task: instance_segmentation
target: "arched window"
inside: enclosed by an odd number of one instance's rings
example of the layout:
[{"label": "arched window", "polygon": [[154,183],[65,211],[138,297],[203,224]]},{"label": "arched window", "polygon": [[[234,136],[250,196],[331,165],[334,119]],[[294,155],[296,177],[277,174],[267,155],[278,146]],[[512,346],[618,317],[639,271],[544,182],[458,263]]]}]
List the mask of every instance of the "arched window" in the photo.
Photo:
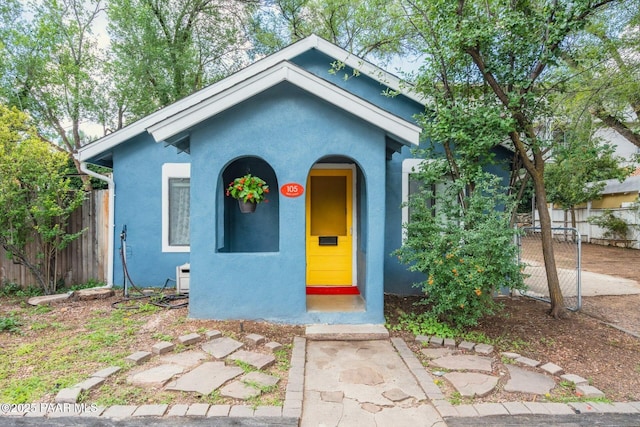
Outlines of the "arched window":
[{"label": "arched window", "polygon": [[[258,157],[243,157],[235,160],[226,167],[222,173],[222,192],[224,197],[223,208],[223,223],[218,225],[222,235],[218,245],[218,252],[279,252],[279,188],[275,172],[268,163]],[[232,181],[248,174],[258,177],[265,181],[270,190],[264,202],[258,204],[253,213],[245,213],[241,212],[238,201],[232,197],[224,195],[227,188]]]}]

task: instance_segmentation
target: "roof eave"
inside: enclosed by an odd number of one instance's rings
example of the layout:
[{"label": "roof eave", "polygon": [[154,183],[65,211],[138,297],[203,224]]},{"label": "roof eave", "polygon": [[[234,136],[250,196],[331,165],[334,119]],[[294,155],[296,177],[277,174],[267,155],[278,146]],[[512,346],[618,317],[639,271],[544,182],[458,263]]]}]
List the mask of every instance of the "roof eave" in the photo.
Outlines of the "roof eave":
[{"label": "roof eave", "polygon": [[403,141],[410,145],[417,145],[419,141],[421,128],[414,124],[390,113],[353,94],[286,61],[283,61],[269,69],[253,76],[236,85],[221,92],[203,102],[193,106],[148,128],[149,132],[157,142],[165,141],[228,109],[277,84],[286,81],[341,109],[346,111],[382,129],[399,141]]},{"label": "roof eave", "polygon": [[400,79],[376,66],[353,55],[341,48],[315,35],[312,35],[286,47],[281,50],[258,61],[220,81],[202,89],[131,124],[117,131],[79,149],[76,158],[80,161],[87,161],[146,131],[158,123],[196,105],[221,92],[240,83],[248,78],[272,67],[277,63],[291,59],[311,49],[316,49],[325,54],[338,60],[411,99],[425,106],[425,100]]}]

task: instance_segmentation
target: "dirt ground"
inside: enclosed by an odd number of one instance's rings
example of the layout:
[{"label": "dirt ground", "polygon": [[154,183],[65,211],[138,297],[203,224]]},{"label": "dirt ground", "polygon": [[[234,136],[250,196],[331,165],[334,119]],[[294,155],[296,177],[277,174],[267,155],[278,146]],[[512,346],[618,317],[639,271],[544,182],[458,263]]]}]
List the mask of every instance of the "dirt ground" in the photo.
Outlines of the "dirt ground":
[{"label": "dirt ground", "polygon": [[[114,297],[106,300],[75,301],[53,306],[51,311],[40,311],[18,300],[0,299],[0,316],[20,318],[22,322],[20,334],[0,333],[0,359],[12,361],[1,368],[11,371],[10,375],[0,375],[0,390],[4,387],[19,388],[16,381],[28,384],[37,369],[33,360],[53,359],[63,361],[73,357],[83,348],[63,345],[77,337],[86,337],[78,344],[86,347],[85,339],[99,339],[105,353],[83,363],[55,364],[56,372],[37,372],[45,394],[39,396],[38,401],[51,401],[62,377],[70,381],[81,379],[92,372],[105,366],[106,360],[116,360],[136,350],[147,349],[163,335],[173,337],[192,332],[219,329],[226,335],[240,339],[248,333],[258,333],[283,344],[288,351],[294,336],[305,335],[302,327],[255,322],[224,322],[187,320],[187,309],[163,310],[154,313],[141,311],[123,316],[120,322],[110,304],[120,297]],[[498,315],[484,319],[474,330],[492,339],[499,351],[514,351],[537,360],[556,363],[567,371],[588,378],[592,385],[604,391],[608,399],[615,401],[640,401],[640,295],[584,297],[582,312],[570,313],[567,320],[555,320],[547,316],[548,304],[523,297],[503,298],[504,311]],[[583,270],[637,280],[640,250],[626,249],[585,244],[582,253]],[[124,373],[114,383],[87,397],[88,401],[102,401],[118,404],[125,401],[129,404],[192,401],[189,397],[168,396],[161,393],[130,390],[124,383]],[[386,296],[385,303],[387,319],[392,325],[399,311],[419,310],[414,304],[417,299]],[[286,382],[286,368],[282,367],[282,383],[271,399],[282,399]],[[414,339],[407,333],[393,332],[410,342]],[[112,333],[123,337],[115,342],[107,341]],[[95,329],[108,320],[109,331]],[[626,333],[609,325],[625,329],[635,334]],[[502,395],[496,394],[491,398],[500,400]]]},{"label": "dirt ground", "polygon": [[[42,402],[53,402],[57,392],[62,388],[69,387],[89,377],[92,373],[109,366],[122,366],[122,370],[101,386],[82,396],[82,401],[106,406],[127,404],[132,405],[163,403],[186,403],[237,404],[233,399],[223,398],[216,394],[206,395],[182,392],[171,392],[151,386],[143,387],[129,384],[126,379],[137,367],[124,362],[125,357],[137,351],[149,351],[158,341],[171,341],[175,344],[179,336],[196,332],[203,335],[205,331],[218,330],[226,336],[247,343],[245,338],[249,334],[261,334],[268,341],[276,341],[283,345],[282,355],[278,355],[277,363],[263,371],[281,379],[276,388],[264,393],[260,398],[261,405],[284,401],[293,337],[305,335],[301,326],[271,324],[266,322],[198,320],[188,319],[188,309],[155,309],[145,300],[134,301],[129,305],[118,305],[125,308],[114,308],[113,304],[122,301],[121,289],[117,295],[109,298],[85,301],[72,300],[41,307],[30,307],[23,299],[0,297],[0,319],[14,318],[19,320],[18,332],[0,332],[0,401],[13,403]],[[157,356],[140,367],[145,369],[153,367],[160,363]],[[255,348],[248,343],[246,349],[265,353],[265,348]],[[186,346],[177,344],[175,352],[190,350]]]},{"label": "dirt ground", "polygon": [[582,269],[597,273],[606,274],[633,280],[640,280],[640,250],[584,243],[582,245]]},{"label": "dirt ground", "polygon": [[[587,271],[640,281],[640,250],[590,244],[582,244],[582,269]],[[624,295],[622,296],[609,296],[583,297],[583,312],[611,324],[640,336],[640,295]]]},{"label": "dirt ground", "polygon": [[[583,307],[580,312],[570,313],[567,320],[556,320],[546,315],[550,304],[523,297],[503,298],[504,311],[498,315],[483,319],[479,325],[468,332],[478,331],[495,341],[499,351],[513,351],[537,360],[554,363],[564,368],[566,372],[574,373],[590,380],[591,384],[605,392],[608,399],[615,401],[640,400],[640,295],[613,296],[583,297]],[[640,281],[640,250],[590,244],[582,244],[582,269],[587,271]],[[387,319],[394,319],[398,311],[417,310],[415,303],[417,298],[386,297],[385,304]],[[499,402],[502,397],[499,392],[490,398]],[[408,333],[397,333],[410,342],[411,337]]]},{"label": "dirt ground", "polygon": [[[524,297],[507,297],[503,299],[504,309],[500,314],[483,319],[479,325],[464,332],[481,332],[488,337],[499,352],[506,351],[515,352],[544,363],[551,362],[561,366],[566,372],[579,375],[589,380],[592,385],[605,392],[606,397],[613,401],[636,401],[640,399],[640,340],[628,334],[610,327],[596,319],[582,313],[570,313],[568,319],[556,320],[546,314],[549,308],[548,304]],[[386,303],[387,317],[392,317],[397,310],[408,311],[417,309],[414,305],[416,298],[388,297]],[[489,396],[485,401],[507,401],[520,400],[517,396],[498,392]],[[410,344],[414,337],[407,332],[391,332],[404,338]],[[532,396],[522,396],[521,400],[530,400]],[[419,356],[419,351],[414,347],[415,352]]]}]

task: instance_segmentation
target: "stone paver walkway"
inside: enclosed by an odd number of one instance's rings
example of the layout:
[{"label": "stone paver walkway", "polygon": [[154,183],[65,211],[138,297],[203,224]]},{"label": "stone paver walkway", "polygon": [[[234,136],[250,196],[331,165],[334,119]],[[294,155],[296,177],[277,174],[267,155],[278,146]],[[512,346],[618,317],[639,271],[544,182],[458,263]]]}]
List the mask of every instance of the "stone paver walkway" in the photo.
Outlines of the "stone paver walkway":
[{"label": "stone paver walkway", "polygon": [[[162,341],[155,344],[150,351],[138,350],[124,359],[130,364],[126,379],[131,384],[163,390],[208,395],[216,390],[220,390],[220,396],[242,400],[248,400],[259,396],[278,384],[281,378],[259,371],[273,365],[276,360],[272,353],[282,348],[281,344],[274,342],[266,342],[265,338],[256,334],[250,334],[245,337],[246,342],[252,347],[252,351],[242,350],[246,343],[227,337],[222,337],[219,331],[207,331],[203,338],[196,332],[176,338],[178,343],[191,348],[177,353],[173,342]],[[74,415],[117,419],[144,417],[173,417],[177,416],[200,417],[227,417],[261,419],[267,424],[280,425],[295,425],[300,417],[302,406],[302,385],[304,381],[305,341],[295,338],[294,345],[285,401],[282,407],[260,406],[256,408],[244,405],[211,405],[200,403],[188,405],[117,405],[107,408],[77,403],[82,392],[101,386],[111,376],[121,371],[119,367],[111,367],[100,370],[84,381],[74,386],[60,391],[56,397],[57,404],[72,405],[52,408],[48,407],[36,413],[51,418],[73,412]],[[33,416],[34,412],[28,410],[9,414],[13,416]],[[236,363],[240,362],[254,371],[248,373]],[[147,367],[150,361],[157,362]]]},{"label": "stone paver walkway", "polygon": [[444,378],[446,378],[460,394],[463,397],[484,397],[488,395],[494,390],[497,385],[499,378],[489,375],[471,372],[451,372],[444,375]]},{"label": "stone paver walkway", "polygon": [[196,392],[206,396],[220,387],[228,381],[242,374],[243,370],[239,367],[230,366],[226,366],[224,362],[205,362],[188,373],[182,376],[167,386],[166,389],[169,390],[191,392]]},{"label": "stone paver walkway", "polygon": [[[31,419],[40,424],[43,417],[49,419],[52,426],[62,426],[66,417],[98,418],[98,425],[113,425],[111,420],[154,418],[154,424],[160,425],[177,417],[189,417],[197,425],[205,425],[195,421],[231,417],[221,425],[334,426],[447,426],[531,425],[552,425],[558,423],[585,426],[595,419],[588,416],[602,415],[596,420],[622,420],[619,425],[640,425],[640,402],[619,402],[585,401],[566,403],[545,402],[545,395],[561,381],[573,382],[577,393],[585,397],[601,397],[604,393],[589,385],[586,379],[564,371],[561,367],[549,362],[533,360],[514,353],[497,354],[491,346],[434,337],[416,337],[423,347],[415,355],[405,341],[399,338],[349,341],[308,341],[297,336],[294,340],[283,406],[211,405],[203,403],[168,405],[117,405],[106,408],[77,402],[82,392],[99,387],[120,371],[120,367],[105,367],[78,384],[60,391],[54,403],[23,405],[15,410],[0,413],[0,425],[10,425],[8,418],[19,417],[21,426]],[[271,359],[271,349],[279,348],[279,343],[267,343],[259,336],[244,337],[245,343],[220,336],[218,331],[209,331],[202,337],[194,333],[177,339],[190,349],[161,355],[141,350],[130,356],[131,364],[125,370],[128,380],[145,386],[188,393],[208,394],[217,389],[221,395],[248,400],[277,385],[279,378],[260,372],[246,373],[231,361],[238,360],[258,366]],[[496,383],[504,385],[504,391],[532,396],[527,400],[497,403],[476,403],[471,396],[491,395]],[[449,382],[468,403],[454,405],[437,383]],[[417,357],[424,355],[430,360],[426,367]],[[240,350],[247,343],[251,350]],[[507,371],[499,372],[497,363]],[[373,336],[382,336],[378,329]]]},{"label": "stone paver walkway", "polygon": [[[603,397],[603,393],[596,389],[591,390],[577,389],[588,385],[585,379],[575,375],[562,375],[565,371],[560,367],[552,363],[543,364],[539,361],[511,352],[505,352],[499,355],[494,353],[493,347],[485,344],[462,342],[456,346],[455,340],[446,341],[437,337],[417,336],[416,340],[421,346],[429,346],[419,351],[430,360],[431,373],[448,381],[462,397],[470,398],[479,397],[486,397],[495,391],[502,376],[508,378],[504,384],[504,391],[510,393],[526,394],[532,396],[531,400],[544,399],[556,386],[557,382],[562,380],[574,383],[578,392],[585,397],[585,392],[594,397]],[[506,372],[497,372],[495,364],[501,360],[505,361]],[[439,372],[438,367],[453,372]],[[478,352],[485,356],[479,356],[473,353]]]}]

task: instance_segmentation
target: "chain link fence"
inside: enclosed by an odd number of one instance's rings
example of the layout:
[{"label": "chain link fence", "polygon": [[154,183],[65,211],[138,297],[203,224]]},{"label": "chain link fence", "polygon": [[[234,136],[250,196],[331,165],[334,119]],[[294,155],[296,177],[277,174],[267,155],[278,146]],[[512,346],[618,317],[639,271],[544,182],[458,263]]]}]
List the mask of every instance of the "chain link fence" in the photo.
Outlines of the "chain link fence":
[{"label": "chain link fence", "polygon": [[[579,310],[582,304],[581,297],[581,239],[578,230],[574,228],[552,227],[554,253],[560,286],[566,308],[573,311]],[[544,301],[550,302],[548,286],[542,250],[541,228],[537,227],[523,227],[518,237],[519,255],[519,261],[525,265],[523,272],[525,277],[526,291],[521,292],[523,295]]]}]

